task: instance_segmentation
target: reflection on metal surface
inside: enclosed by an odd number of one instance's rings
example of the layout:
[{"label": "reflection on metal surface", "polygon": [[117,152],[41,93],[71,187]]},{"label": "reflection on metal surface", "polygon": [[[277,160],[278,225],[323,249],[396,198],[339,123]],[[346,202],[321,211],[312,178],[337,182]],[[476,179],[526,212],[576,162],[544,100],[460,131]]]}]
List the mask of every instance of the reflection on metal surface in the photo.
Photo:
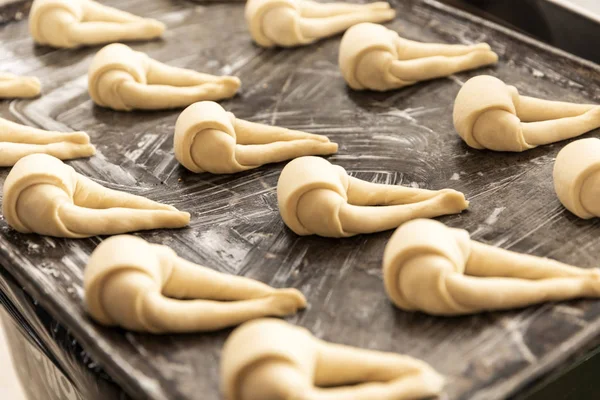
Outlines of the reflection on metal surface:
[{"label": "reflection on metal surface", "polygon": [[438,0],[444,3],[457,7],[527,33],[545,42],[600,64],[600,46],[595,45],[600,34],[600,2],[593,0],[588,3],[584,0],[552,0]]}]

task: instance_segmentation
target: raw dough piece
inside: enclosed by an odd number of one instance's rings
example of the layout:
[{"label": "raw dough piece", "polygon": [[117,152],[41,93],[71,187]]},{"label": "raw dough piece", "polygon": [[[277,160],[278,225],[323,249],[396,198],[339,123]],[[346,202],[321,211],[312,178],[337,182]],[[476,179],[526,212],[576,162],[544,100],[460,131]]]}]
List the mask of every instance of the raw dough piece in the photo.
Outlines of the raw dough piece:
[{"label": "raw dough piece", "polygon": [[36,43],[61,48],[69,48],[123,41],[148,40],[160,37],[165,29],[164,24],[154,19],[147,19],[89,0],[35,0],[30,11],[29,20],[30,33]]},{"label": "raw dough piece", "polygon": [[386,246],[383,259],[383,273],[386,292],[395,305],[406,311],[420,311],[434,315],[461,315],[491,310],[510,309],[548,301],[556,301],[584,297],[600,297],[600,270],[573,267],[550,259],[512,252],[471,240],[467,231],[448,227],[438,221],[420,219],[406,223],[395,232]]},{"label": "raw dough piece", "polygon": [[306,155],[326,155],[335,153],[338,147],[336,143],[331,143],[327,137],[283,128],[255,123],[236,118],[232,113],[226,111],[217,103],[206,101],[193,104],[184,110],[177,120],[175,128],[174,149],[177,160],[189,170],[195,172],[209,172],[217,174],[233,173],[259,167],[264,164],[278,162]]},{"label": "raw dough piece", "polygon": [[142,230],[162,228],[178,228],[186,226],[189,222],[190,217],[189,213],[179,211],[171,206],[158,203],[142,197],[106,188],[77,172],[71,167],[54,157],[44,154],[33,154],[20,159],[12,169],[4,182],[2,210],[7,223],[19,232],[26,233],[34,232],[39,234],[60,237],[79,238],[97,235],[109,235]]},{"label": "raw dough piece", "polygon": [[371,23],[364,23],[353,26],[345,33],[340,45],[339,58],[339,64],[342,75],[350,87],[356,90],[368,90],[384,91],[396,89],[423,81],[448,76],[461,71],[469,70],[496,63],[498,59],[497,54],[493,52],[488,44],[484,43],[468,46],[431,43],[423,43],[401,38],[398,33],[383,26]]},{"label": "raw dough piece", "polygon": [[246,22],[253,40],[262,47],[272,47],[276,46],[291,47],[310,44],[323,38],[335,35],[344,31],[353,25],[363,22],[385,22],[393,19],[396,14],[387,2],[377,2],[369,4],[319,3],[307,0],[247,0],[245,11]]},{"label": "raw dough piece", "polygon": [[221,360],[221,389],[226,400],[285,400],[289,399],[368,400],[384,399],[395,400],[428,398],[440,394],[444,385],[444,378],[426,363],[408,356],[358,348],[323,341],[315,337],[307,330],[276,319],[265,318],[243,324],[230,335],[223,348]]},{"label": "raw dough piece", "polygon": [[430,218],[443,215],[458,213],[467,208],[469,204],[462,193],[449,189],[436,191],[393,185],[376,184],[351,177],[342,167],[333,165],[323,158],[307,156],[295,159],[286,165],[278,179],[277,194],[280,213],[286,225],[298,235],[308,235],[315,234],[327,237],[347,237],[362,233],[372,233],[395,228],[407,221],[417,218]]},{"label": "raw dough piece", "polygon": [[574,141],[563,148],[558,154],[554,166],[553,176],[554,180],[554,187],[560,201],[567,209],[579,217],[585,219],[600,217],[600,139],[594,138],[588,138]]},{"label": "raw dough piece", "polygon": [[41,84],[38,78],[27,76],[20,76],[8,73],[0,72],[0,98],[30,98],[38,96],[41,91]]},{"label": "raw dough piece", "polygon": [[84,157],[89,157],[95,155],[95,148],[90,142],[89,136],[84,132],[59,132],[47,131],[19,124],[0,118],[0,166],[12,166],[20,159],[28,155],[38,153],[48,154],[63,160]]},{"label": "raw dough piece", "polygon": [[227,76],[215,76],[186,69],[169,66],[150,58],[144,53],[135,51],[123,44],[114,43],[106,46],[95,55],[88,71],[88,90],[94,102],[99,105],[117,110],[127,110],[138,109],[153,110],[185,107],[195,102],[203,100],[218,100],[233,97],[239,88],[241,83],[237,77]]},{"label": "raw dough piece", "polygon": [[575,137],[594,129],[600,127],[600,106],[577,104],[545,100],[520,95],[514,86],[509,86],[495,77],[483,75],[468,80],[460,90],[455,100],[453,117],[456,130],[463,140],[471,147],[479,149],[520,152],[539,146]]},{"label": "raw dough piece", "polygon": [[149,243],[138,237],[127,235],[120,235],[104,240],[92,253],[84,275],[85,299],[87,310],[96,321],[104,325],[122,327],[130,330],[157,333],[174,333],[218,330],[264,316],[283,316],[294,313],[300,308],[306,308],[306,299],[297,289],[276,289],[252,279],[224,274],[182,259],[170,247]]}]

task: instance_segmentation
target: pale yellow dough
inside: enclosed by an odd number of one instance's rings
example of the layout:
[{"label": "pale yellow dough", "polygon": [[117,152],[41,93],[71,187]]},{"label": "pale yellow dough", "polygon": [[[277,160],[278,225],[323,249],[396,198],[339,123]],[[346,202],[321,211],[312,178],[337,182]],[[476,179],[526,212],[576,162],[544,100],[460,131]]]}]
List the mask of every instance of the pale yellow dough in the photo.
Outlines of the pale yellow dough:
[{"label": "pale yellow dough", "polygon": [[306,306],[306,299],[297,289],[276,289],[252,279],[224,274],[182,259],[170,247],[149,243],[135,236],[121,235],[104,240],[93,252],[84,273],[85,302],[88,313],[99,323],[110,326],[119,326],[129,330],[156,333],[175,333],[205,331],[212,331],[240,324],[249,320],[267,316],[283,316],[291,314]]},{"label": "pale yellow dough", "polygon": [[517,308],[548,301],[557,301],[583,297],[600,297],[600,270],[573,267],[554,260],[513,252],[484,244],[471,240],[468,231],[447,227],[439,221],[420,219],[406,223],[395,232],[386,246],[383,259],[383,273],[386,292],[397,307],[407,311],[420,311],[434,315],[461,315],[493,310]]},{"label": "pale yellow dough", "polygon": [[275,46],[290,47],[306,45],[327,37],[335,35],[344,31],[353,25],[364,22],[385,22],[393,19],[396,14],[387,2],[377,2],[369,4],[329,3],[319,3],[307,0],[248,0],[245,9],[245,17],[252,38],[259,45],[266,48]]},{"label": "pale yellow dough", "polygon": [[13,74],[0,72],[0,99],[5,98],[30,98],[39,96],[41,92],[41,84],[38,78],[30,76],[20,76]]},{"label": "pale yellow dough", "polygon": [[226,111],[217,103],[206,101],[193,104],[184,110],[175,123],[174,150],[177,160],[189,170],[197,173],[208,172],[219,174],[233,173],[259,167],[264,164],[279,162],[307,155],[326,155],[335,153],[338,147],[336,143],[331,143],[327,137],[288,129],[251,122],[236,118],[232,113]]},{"label": "pale yellow dough", "polygon": [[48,154],[63,160],[85,157],[89,157],[95,155],[95,148],[90,142],[89,136],[84,132],[59,132],[47,131],[19,124],[0,118],[0,167],[12,166],[19,160],[27,155],[39,153]]},{"label": "pale yellow dough", "polygon": [[469,70],[496,63],[498,59],[497,54],[493,52],[488,44],[484,43],[473,45],[453,45],[433,43],[422,43],[402,38],[395,32],[381,25],[370,23],[364,23],[353,26],[345,33],[340,45],[339,56],[339,67],[344,78],[350,87],[356,90],[368,90],[384,91],[391,90],[414,84],[421,81],[448,76],[458,72]]},{"label": "pale yellow dough", "polygon": [[142,18],[120,10],[106,6],[91,0],[34,0],[29,17],[29,24],[30,34],[37,43],[59,48],[71,48],[81,46],[102,44],[123,41],[149,40],[160,37],[165,29],[165,25],[157,20]]},{"label": "pale yellow dough", "polygon": [[315,337],[307,330],[276,319],[260,319],[243,324],[230,335],[224,346],[221,359],[221,387],[225,400],[279,400],[300,399],[323,400],[413,400],[432,397],[441,394],[444,384],[444,378],[425,362],[409,356],[357,348],[323,341]]},{"label": "pale yellow dough", "polygon": [[117,110],[123,110],[128,111],[134,109],[155,110],[185,107],[202,100],[218,100],[233,97],[241,85],[239,78],[230,76],[215,76],[186,69],[169,66],[153,59],[141,52],[135,51],[123,44],[115,43],[106,46],[95,55],[89,68],[88,75],[88,88],[90,96],[96,104]]},{"label": "pale yellow dough", "polygon": [[553,174],[555,191],[562,204],[570,211],[579,217],[585,219],[600,217],[600,138],[588,138],[574,141],[563,148],[558,154],[554,166]]},{"label": "pale yellow dough", "polygon": [[42,154],[33,154],[20,159],[11,170],[4,183],[2,209],[6,222],[17,231],[24,233],[35,233],[58,237],[80,238],[98,235],[109,235],[141,230],[164,228],[181,228],[189,223],[190,215],[171,206],[155,202],[142,197],[106,188],[77,172],[72,168],[53,156]]},{"label": "pale yellow dough", "polygon": [[543,145],[575,137],[600,127],[600,106],[591,104],[578,104],[545,100],[519,95],[517,88],[505,84],[496,77],[481,75],[473,78],[466,82],[459,92],[455,100],[453,116],[455,129],[470,148],[519,152]]},{"label": "pale yellow dough", "polygon": [[307,156],[295,159],[285,166],[278,181],[277,194],[280,213],[286,225],[298,235],[309,235],[314,234],[327,237],[347,237],[362,233],[372,233],[395,228],[407,221],[417,218],[429,218],[449,214],[459,213],[469,206],[462,193],[449,189],[436,191],[393,185],[376,184],[350,177],[342,167],[333,165],[323,158]]}]

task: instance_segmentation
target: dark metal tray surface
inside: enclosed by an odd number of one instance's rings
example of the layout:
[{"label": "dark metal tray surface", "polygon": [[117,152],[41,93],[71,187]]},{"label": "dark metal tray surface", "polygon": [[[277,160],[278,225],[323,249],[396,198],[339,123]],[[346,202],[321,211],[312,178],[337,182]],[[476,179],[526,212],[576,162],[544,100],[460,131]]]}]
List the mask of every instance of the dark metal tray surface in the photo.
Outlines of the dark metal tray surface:
[{"label": "dark metal tray surface", "polygon": [[[48,129],[87,131],[100,152],[92,159],[69,162],[80,172],[109,187],[143,195],[193,213],[189,229],[142,232],[143,238],[171,246],[183,257],[224,272],[258,279],[278,287],[296,287],[305,293],[311,306],[288,321],[304,326],[323,339],[361,347],[403,353],[422,358],[448,377],[445,397],[452,399],[493,400],[514,394],[530,382],[559,367],[570,356],[593,341],[600,326],[600,302],[585,300],[456,318],[438,318],[394,309],[384,293],[381,275],[382,252],[392,231],[340,240],[295,236],[281,221],[276,204],[276,182],[283,163],[229,176],[195,175],[180,167],[172,155],[172,132],[179,111],[121,113],[94,106],[87,93],[86,69],[97,48],[61,50],[33,46],[24,21],[0,26],[0,69],[39,77],[43,83],[43,97],[32,101],[0,102],[0,115]],[[131,45],[161,61],[210,73],[239,75],[244,85],[239,96],[222,104],[238,117],[327,135],[341,145],[339,153],[329,160],[346,168],[355,177],[381,183],[410,185],[434,189],[450,187],[464,192],[472,202],[469,212],[440,219],[451,226],[468,229],[475,239],[516,251],[550,257],[582,267],[597,267],[600,248],[600,226],[597,220],[582,221],[565,210],[554,195],[551,176],[553,161],[564,142],[515,155],[469,149],[454,131],[451,117],[453,102],[462,82],[478,74],[492,74],[519,88],[523,94],[576,102],[600,102],[600,67],[430,0],[394,2],[399,17],[388,26],[415,40],[460,43],[488,42],[502,56],[499,65],[386,93],[356,92],[347,89],[337,68],[338,36],[303,48],[266,50],[252,44],[243,19],[243,3],[200,5],[184,1],[109,0],[105,3],[164,21],[169,26],[164,40]],[[219,399],[219,355],[229,330],[206,334],[153,336],[103,328],[89,320],[82,306],[82,272],[89,255],[101,239],[69,240],[17,234],[0,219],[0,263],[46,308],[79,339],[88,353],[133,397],[153,399]],[[9,169],[0,170],[1,182]]]}]

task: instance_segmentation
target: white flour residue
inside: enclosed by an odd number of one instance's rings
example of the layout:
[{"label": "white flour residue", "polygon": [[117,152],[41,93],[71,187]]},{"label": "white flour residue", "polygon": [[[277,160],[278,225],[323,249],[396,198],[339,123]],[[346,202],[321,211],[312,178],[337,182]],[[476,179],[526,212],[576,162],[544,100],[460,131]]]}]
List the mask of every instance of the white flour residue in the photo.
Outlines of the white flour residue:
[{"label": "white flour residue", "polygon": [[488,225],[493,225],[498,221],[499,215],[507,208],[505,207],[497,207],[499,208],[495,208],[493,212],[488,216],[484,222]]},{"label": "white flour residue", "polygon": [[27,242],[27,247],[29,252],[33,252],[37,251],[40,247],[38,244],[28,241]]},{"label": "white flour residue", "polygon": [[457,173],[453,173],[453,174],[450,178],[450,180],[456,181],[460,180],[460,175]]},{"label": "white flour residue", "polygon": [[397,109],[391,110],[384,113],[378,115],[384,115],[397,117],[405,119],[411,122],[418,122],[414,117],[430,113],[437,110],[438,108],[415,107],[417,108],[409,108],[401,110]]},{"label": "white flour residue", "polygon": [[460,79],[454,75],[451,75],[447,77],[447,78],[455,83],[460,86],[463,86],[464,84],[464,82]]},{"label": "white flour residue", "polygon": [[545,74],[543,72],[536,69],[532,69],[532,74],[534,77],[541,78],[545,76]]},{"label": "white flour residue", "polygon": [[135,150],[126,152],[125,156],[131,160],[135,162],[154,141],[158,135],[156,134],[145,134],[137,144],[137,149]]},{"label": "white flour residue", "polygon": [[418,188],[420,187],[418,183],[416,182],[412,182],[408,185],[413,188]]},{"label": "white flour residue", "polygon": [[55,248],[56,248],[56,244],[55,244],[54,240],[48,237],[44,236],[43,239],[50,247]]},{"label": "white flour residue", "polygon": [[233,70],[233,68],[228,63],[221,68],[221,73],[225,75],[228,75],[232,74]]}]

